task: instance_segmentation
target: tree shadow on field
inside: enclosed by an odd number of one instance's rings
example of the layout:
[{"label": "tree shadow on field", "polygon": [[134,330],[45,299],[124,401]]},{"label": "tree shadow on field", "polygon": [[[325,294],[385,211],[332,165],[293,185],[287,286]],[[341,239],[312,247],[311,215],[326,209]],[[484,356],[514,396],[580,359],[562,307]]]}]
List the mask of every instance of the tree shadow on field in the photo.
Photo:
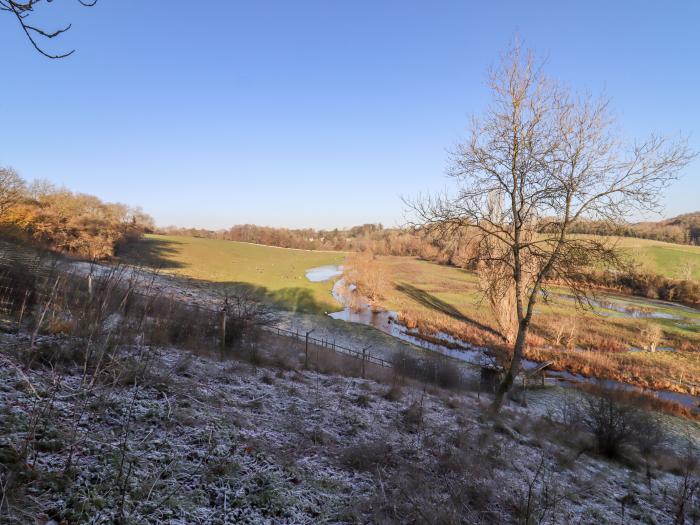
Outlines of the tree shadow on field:
[{"label": "tree shadow on field", "polygon": [[124,263],[139,266],[144,266],[155,270],[184,268],[185,265],[173,259],[173,256],[178,253],[177,242],[163,239],[143,238],[119,247],[117,257]]},{"label": "tree shadow on field", "polygon": [[[193,287],[213,292],[223,300],[227,295],[243,295],[272,305],[281,309],[303,313],[322,314],[334,310],[335,306],[330,302],[318,301],[314,294],[313,290],[301,287],[289,287],[276,290],[271,290],[266,287],[240,281],[228,281],[220,282],[175,275],[167,275],[168,279],[181,280],[184,287]],[[179,252],[177,241],[166,239],[143,238],[122,247],[117,256],[122,263],[145,267],[155,270],[167,270],[184,268],[188,266],[173,259]]]},{"label": "tree shadow on field", "polygon": [[274,303],[286,309],[306,313],[322,314],[329,310],[329,305],[319,304],[316,300],[312,291],[306,288],[294,287],[288,287],[272,292],[268,294]]},{"label": "tree shadow on field", "polygon": [[332,305],[317,301],[312,290],[299,287],[290,287],[272,291],[265,287],[243,282],[225,282],[221,283],[209,283],[223,298],[226,294],[231,295],[243,295],[261,301],[269,303],[282,309],[301,313],[324,314],[332,308]]},{"label": "tree shadow on field", "polygon": [[277,290],[269,290],[267,287],[240,281],[230,281],[220,282],[174,276],[168,277],[176,280],[181,279],[184,287],[192,287],[212,293],[223,301],[225,297],[244,296],[284,310],[296,312],[322,315],[336,308],[331,302],[318,301],[312,290],[299,287],[290,287]]},{"label": "tree shadow on field", "polygon": [[499,337],[502,337],[500,333],[492,328],[478,321],[466,316],[452,305],[425,291],[406,283],[396,285],[396,289],[427,308],[441,313],[459,321],[473,325],[483,330]]}]

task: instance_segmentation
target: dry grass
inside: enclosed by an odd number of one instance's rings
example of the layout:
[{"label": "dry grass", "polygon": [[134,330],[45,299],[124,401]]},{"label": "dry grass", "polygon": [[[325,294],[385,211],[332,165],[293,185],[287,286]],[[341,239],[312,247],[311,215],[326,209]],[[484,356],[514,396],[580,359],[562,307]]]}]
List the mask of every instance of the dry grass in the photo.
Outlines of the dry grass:
[{"label": "dry grass", "polygon": [[[700,394],[700,330],[661,318],[643,319],[603,316],[592,311],[578,311],[571,303],[555,298],[551,303],[539,305],[528,341],[527,358],[535,360],[554,360],[554,368],[588,376],[617,380],[647,388],[694,394]],[[384,261],[393,278],[394,287],[381,305],[398,312],[400,321],[409,328],[418,329],[425,339],[430,340],[442,332],[473,344],[508,352],[503,340],[498,334],[498,327],[487,304],[479,299],[478,283],[474,274],[455,268],[401,257],[385,257]],[[630,347],[648,346],[648,338],[643,336],[650,331],[658,333],[658,346],[671,346],[678,351],[631,352]]]},{"label": "dry grass", "polygon": [[582,350],[552,349],[537,347],[531,347],[526,350],[526,358],[538,361],[554,360],[553,369],[562,370],[588,377],[606,378],[655,390],[663,390],[700,396],[700,384],[696,382],[700,375],[700,354],[696,352],[668,352],[652,354],[643,352],[605,352]]}]

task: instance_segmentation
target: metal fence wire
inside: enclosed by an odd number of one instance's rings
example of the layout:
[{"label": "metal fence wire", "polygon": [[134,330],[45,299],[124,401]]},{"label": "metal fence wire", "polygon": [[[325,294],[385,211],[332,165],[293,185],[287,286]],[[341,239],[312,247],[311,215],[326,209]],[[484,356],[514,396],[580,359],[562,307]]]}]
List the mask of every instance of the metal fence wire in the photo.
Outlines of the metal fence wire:
[{"label": "metal fence wire", "polygon": [[281,336],[291,337],[309,344],[328,349],[341,354],[350,356],[385,368],[389,368],[394,367],[390,361],[375,356],[370,353],[367,348],[360,350],[353,349],[336,343],[335,341],[310,337],[307,333],[285,329],[277,326],[264,328],[267,330]]},{"label": "metal fence wire", "polygon": [[[62,303],[66,306],[90,300],[91,289],[99,285],[100,278],[96,277],[93,282],[86,276],[65,274],[58,271],[48,271],[33,261],[34,265],[24,268],[34,275],[32,296],[34,304]],[[332,340],[310,336],[310,332],[295,331],[276,325],[258,327],[263,330],[281,337],[288,337],[305,343],[307,358],[309,344],[362,361],[362,366],[368,363],[385,368],[393,368],[392,362],[371,354],[368,348],[356,349],[339,344]],[[14,258],[10,261],[6,258],[0,257],[0,311],[7,315],[17,309],[17,296],[25,293],[24,289],[18,286],[14,280],[8,263],[17,264],[18,260]],[[200,318],[199,313],[205,312],[214,317],[223,317],[226,313],[223,308],[206,307],[200,304],[190,304],[179,298],[170,297],[166,295],[147,294],[130,289],[128,293],[133,297],[148,301],[152,304],[162,301],[169,302],[190,311],[192,319]],[[62,297],[52,288],[58,278],[69,279],[77,279],[79,285],[71,290],[70,298]],[[225,318],[223,323],[219,323],[221,344],[225,346]],[[26,312],[22,311],[22,316],[26,316]],[[35,268],[40,271],[34,272]],[[121,292],[127,293],[126,289]]]}]

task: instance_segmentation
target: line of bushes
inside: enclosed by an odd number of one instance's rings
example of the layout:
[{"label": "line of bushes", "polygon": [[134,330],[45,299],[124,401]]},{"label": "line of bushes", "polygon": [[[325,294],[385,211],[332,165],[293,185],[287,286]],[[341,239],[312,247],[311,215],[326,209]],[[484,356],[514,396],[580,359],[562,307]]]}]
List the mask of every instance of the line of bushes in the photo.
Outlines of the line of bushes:
[{"label": "line of bushes", "polygon": [[700,305],[700,283],[694,281],[673,279],[654,273],[639,271],[630,271],[621,273],[601,272],[592,272],[582,277],[589,285],[600,286],[618,290],[622,292],[647,298],[669,301],[695,306]]}]

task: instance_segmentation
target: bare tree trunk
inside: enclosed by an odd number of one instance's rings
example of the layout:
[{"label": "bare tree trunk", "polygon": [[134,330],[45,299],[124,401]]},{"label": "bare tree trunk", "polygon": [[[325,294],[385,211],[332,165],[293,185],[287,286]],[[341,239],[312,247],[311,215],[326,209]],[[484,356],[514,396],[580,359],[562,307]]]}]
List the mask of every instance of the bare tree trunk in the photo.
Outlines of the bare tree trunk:
[{"label": "bare tree trunk", "polygon": [[501,409],[506,396],[511,389],[516,378],[519,372],[524,352],[526,341],[539,291],[541,286],[536,282],[528,298],[526,311],[519,324],[517,336],[513,349],[513,356],[509,368],[499,386],[492,404],[492,410],[495,414]]},{"label": "bare tree trunk", "polygon": [[527,317],[519,326],[517,337],[514,346],[513,356],[509,367],[503,379],[500,383],[495,396],[492,406],[492,412],[497,413],[502,407],[505,397],[511,389],[520,369],[527,333],[529,329],[530,320]]}]

